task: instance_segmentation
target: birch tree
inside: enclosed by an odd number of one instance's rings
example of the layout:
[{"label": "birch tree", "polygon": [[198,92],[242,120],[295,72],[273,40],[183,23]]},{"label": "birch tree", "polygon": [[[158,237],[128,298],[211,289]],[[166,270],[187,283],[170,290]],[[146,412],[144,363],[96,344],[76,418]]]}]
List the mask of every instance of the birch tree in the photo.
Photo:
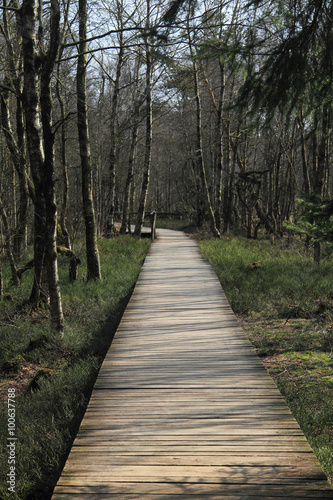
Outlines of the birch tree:
[{"label": "birch tree", "polygon": [[148,191],[151,167],[152,144],[153,136],[152,98],[152,77],[153,63],[151,51],[152,41],[151,35],[149,34],[151,17],[151,7],[150,0],[147,0],[147,8],[146,27],[147,31],[144,35],[145,48],[146,70],[145,92],[146,100],[146,128],[145,149],[143,171],[143,177],[139,202],[138,211],[134,234],[140,238],[142,229],[146,206]]},{"label": "birch tree", "polygon": [[110,200],[109,213],[107,223],[106,234],[109,238],[113,234],[115,203],[115,187],[116,165],[117,132],[117,119],[121,77],[122,70],[124,62],[124,21],[123,23],[124,8],[122,2],[117,1],[116,5],[119,36],[118,40],[119,44],[119,49],[116,67],[116,71],[113,88],[113,93],[111,102],[110,123],[110,153],[109,158],[110,162],[109,169],[109,190]]},{"label": "birch tree", "polygon": [[[59,46],[60,6],[57,0],[51,0],[49,16],[50,21],[48,47],[45,48],[43,39],[44,31],[41,23],[37,32],[38,8],[36,0],[24,0],[19,13],[22,41],[24,68],[24,86],[23,90],[27,140],[31,171],[33,178],[35,194],[34,204],[35,212],[34,235],[34,283],[30,299],[36,306],[40,303],[43,294],[49,294],[50,298],[51,323],[53,328],[62,334],[64,326],[58,271],[56,243],[57,211],[55,199],[54,170],[54,133],[52,129],[52,114],[51,79]],[[48,291],[42,289],[42,279],[44,263],[46,263]],[[37,43],[36,32],[39,38]],[[38,41],[41,49],[38,50]]]},{"label": "birch tree", "polygon": [[201,99],[199,85],[199,70],[195,55],[195,50],[193,44],[190,26],[188,21],[187,31],[188,33],[188,40],[191,58],[192,60],[192,70],[194,93],[196,108],[196,148],[195,153],[197,166],[201,181],[201,186],[207,211],[209,217],[212,234],[219,239],[220,233],[217,227],[215,216],[210,197],[204,160],[202,138],[202,114]]},{"label": "birch tree", "polygon": [[[28,210],[29,188],[30,186],[30,196],[34,196],[32,184],[29,184],[24,121],[23,112],[22,87],[23,71],[22,62],[22,54],[20,48],[20,34],[15,29],[15,18],[18,14],[14,6],[14,11],[7,10],[7,2],[3,1],[4,8],[2,12],[3,20],[0,25],[0,29],[5,42],[5,52],[2,60],[3,72],[4,75],[0,93],[1,107],[1,123],[9,153],[11,157],[19,183],[19,207],[17,219],[17,224],[14,230],[13,247],[13,253],[16,260],[19,260],[27,245],[27,234]],[[15,119],[13,124],[12,115],[16,106],[16,109],[14,113]]]},{"label": "birch tree", "polygon": [[87,75],[87,55],[88,51],[87,34],[87,0],[79,0],[79,8],[78,12],[79,20],[79,50],[77,64],[77,119],[82,176],[82,191],[84,218],[85,222],[86,238],[87,272],[87,279],[101,279],[101,274],[99,254],[97,244],[97,233],[92,190],[93,186],[89,133],[88,122],[87,97],[86,81]]}]

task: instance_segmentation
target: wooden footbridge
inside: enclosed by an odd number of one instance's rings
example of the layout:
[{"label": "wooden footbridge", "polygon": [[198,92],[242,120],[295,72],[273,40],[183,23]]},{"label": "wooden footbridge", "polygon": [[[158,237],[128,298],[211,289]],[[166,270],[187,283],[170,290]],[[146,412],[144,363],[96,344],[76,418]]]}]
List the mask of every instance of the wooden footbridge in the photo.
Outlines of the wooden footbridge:
[{"label": "wooden footbridge", "polygon": [[201,256],[196,243],[178,231],[158,230],[158,240],[153,243],[126,311],[101,369],[88,407],[64,469],[53,494],[53,500],[102,499],[140,499],[144,500],[211,499],[332,499],[333,493],[310,447],[282,397],[237,322],[213,271]]}]

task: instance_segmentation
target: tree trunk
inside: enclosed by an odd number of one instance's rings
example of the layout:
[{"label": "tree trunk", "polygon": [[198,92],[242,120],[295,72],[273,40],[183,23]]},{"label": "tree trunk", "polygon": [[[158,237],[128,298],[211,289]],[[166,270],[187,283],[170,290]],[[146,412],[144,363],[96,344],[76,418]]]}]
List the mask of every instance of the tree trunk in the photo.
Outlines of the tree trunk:
[{"label": "tree trunk", "polygon": [[305,136],[305,132],[304,128],[305,128],[303,112],[303,107],[301,107],[300,114],[298,121],[301,132],[301,145],[302,161],[303,183],[303,188],[305,196],[308,197],[311,191],[310,180],[308,165],[306,150]]},{"label": "tree trunk", "polygon": [[315,241],[314,244],[314,259],[313,264],[314,270],[319,269],[320,265],[321,257],[321,245],[319,241]]},{"label": "tree trunk", "polygon": [[27,177],[25,168],[19,176],[19,194],[20,192],[19,202],[18,221],[15,230],[13,245],[13,251],[18,262],[22,257],[23,252],[26,250],[27,246],[28,224],[28,199],[29,201],[28,192],[28,188]]},{"label": "tree trunk", "polygon": [[127,229],[129,225],[129,220],[130,198],[130,190],[132,182],[133,176],[133,171],[135,156],[136,149],[138,137],[138,124],[136,120],[133,126],[129,158],[128,169],[126,181],[124,191],[123,208],[123,212],[122,221],[120,232],[122,234],[126,234]]},{"label": "tree trunk", "polygon": [[201,105],[201,101],[199,91],[198,71],[196,62],[194,56],[193,48],[189,32],[189,38],[190,50],[193,61],[192,63],[193,71],[194,88],[196,107],[196,149],[195,153],[196,157],[196,161],[200,175],[205,201],[209,216],[211,230],[214,236],[214,237],[220,238],[220,233],[216,225],[215,217],[210,198],[203,155],[202,138],[202,126]]},{"label": "tree trunk", "polygon": [[116,73],[116,76],[114,84],[114,90],[112,99],[111,112],[110,135],[110,171],[109,184],[110,204],[106,232],[106,237],[112,237],[113,233],[114,225],[115,201],[115,183],[116,169],[117,127],[117,118],[118,102],[120,87],[120,80],[123,63],[124,52],[123,39],[123,31],[121,30],[119,43],[120,43]]},{"label": "tree trunk", "polygon": [[[141,234],[146,206],[150,175],[151,165],[152,139],[152,90],[151,86],[152,72],[152,59],[149,41],[147,38],[146,43],[146,131],[145,154],[143,174],[143,177],[139,202],[137,219],[134,234],[139,238]],[[147,24],[149,27],[150,11],[150,1],[148,0],[147,3]]]},{"label": "tree trunk", "polygon": [[314,113],[313,118],[314,121],[311,133],[312,135],[312,164],[311,181],[311,185],[313,189],[313,192],[316,193],[316,189],[318,170],[318,138],[319,118],[318,116],[319,112],[317,108]]},{"label": "tree trunk", "polygon": [[223,203],[223,233],[226,233],[229,229],[231,225],[232,215],[233,196],[234,176],[236,161],[235,156],[232,161],[231,155],[232,151],[229,139],[230,133],[230,120],[227,120],[227,128],[226,132],[227,138],[227,144],[226,166],[225,170],[226,174],[224,178]]},{"label": "tree trunk", "polygon": [[225,88],[225,71],[224,64],[220,61],[219,65],[220,69],[221,83],[219,99],[218,112],[216,132],[217,133],[216,140],[216,155],[217,159],[216,163],[216,178],[215,205],[215,214],[216,226],[219,231],[221,230],[221,219],[222,197],[222,183],[223,161],[223,121],[222,117],[224,100]]},{"label": "tree trunk", "polygon": [[[52,105],[50,85],[53,68],[58,49],[60,12],[58,0],[51,0],[50,25],[50,37],[49,50],[42,58],[38,55],[36,47],[37,4],[36,0],[24,0],[20,11],[21,21],[24,67],[24,99],[27,135],[29,156],[35,191],[35,203],[34,282],[30,300],[37,306],[43,295],[50,295],[51,326],[62,334],[64,326],[58,272],[56,246],[56,234],[57,216],[55,200],[54,171],[54,137],[51,127],[51,119]],[[43,278],[44,258],[47,266],[47,293],[43,287]],[[41,107],[43,131],[41,131],[39,112],[39,103]],[[41,71],[41,86],[38,76]]]},{"label": "tree trunk", "polygon": [[20,286],[20,280],[18,274],[14,256],[12,250],[10,242],[10,230],[7,215],[4,207],[0,199],[0,215],[3,223],[4,231],[4,246],[7,256],[10,265],[12,277],[12,281],[15,286]]},{"label": "tree trunk", "polygon": [[[17,170],[19,181],[20,201],[19,208],[18,223],[16,233],[14,240],[14,252],[18,261],[27,246],[28,206],[29,196],[28,177],[26,159],[26,137],[25,130],[23,109],[21,97],[21,93],[20,92],[16,100],[16,126],[18,142],[18,150],[20,161]],[[32,188],[29,193],[34,201],[34,194]]]},{"label": "tree trunk", "polygon": [[253,232],[252,217],[252,213],[251,209],[247,208],[245,212],[245,220],[247,237],[248,239],[252,239],[253,237]]},{"label": "tree trunk", "polygon": [[25,140],[24,133],[21,134],[21,125],[23,120],[21,103],[19,97],[17,100],[17,130],[18,140],[15,139],[10,119],[8,99],[8,90],[4,89],[1,94],[1,119],[2,127],[5,137],[7,146],[11,156],[12,161],[18,176],[19,182],[19,191],[20,195],[19,200],[18,221],[14,232],[13,251],[17,260],[20,260],[22,253],[27,245],[27,230],[28,208],[28,184],[26,168],[25,147],[24,148]]},{"label": "tree trunk", "polygon": [[23,91],[27,138],[28,150],[30,161],[30,167],[34,184],[35,198],[34,209],[35,207],[34,222],[34,262],[35,264],[34,281],[30,297],[30,301],[37,307],[43,297],[42,284],[42,272],[44,264],[45,244],[45,204],[42,177],[42,171],[44,160],[44,155],[42,145],[41,129],[39,113],[39,94],[38,90],[39,86],[38,76],[39,72],[39,59],[37,62],[36,43],[35,35],[36,31],[37,5],[36,0],[24,0],[20,12],[20,19],[24,67],[24,87]]},{"label": "tree trunk", "polygon": [[322,118],[321,137],[318,149],[317,171],[314,182],[314,192],[319,195],[323,195],[323,191],[325,183],[325,178],[328,165],[327,161],[328,143],[329,139],[330,123],[330,104],[324,104],[322,112]]},{"label": "tree trunk", "polygon": [[87,57],[87,0],[79,0],[79,50],[77,66],[77,95],[78,129],[82,176],[82,188],[83,206],[86,234],[87,274],[88,280],[93,279],[101,279],[100,263],[97,242],[97,235],[92,190],[92,174],[90,148],[88,124],[87,107],[86,79]]},{"label": "tree trunk", "polygon": [[43,188],[45,203],[46,226],[45,231],[45,257],[47,270],[48,286],[50,298],[51,326],[61,334],[64,330],[64,321],[58,272],[57,251],[57,245],[56,241],[57,233],[57,212],[55,192],[54,173],[54,133],[52,130],[52,110],[51,79],[55,60],[57,56],[59,43],[59,33],[60,11],[58,0],[51,0],[51,20],[50,47],[42,66],[41,75],[41,110],[43,133],[44,154],[43,175]]},{"label": "tree trunk", "polygon": [[[6,59],[4,82],[1,94],[1,120],[6,142],[8,148],[16,171],[19,179],[19,205],[17,221],[14,233],[13,246],[13,252],[17,260],[21,259],[22,252],[26,249],[27,243],[28,199],[28,183],[27,181],[25,137],[22,103],[22,95],[21,88],[23,73],[22,59],[20,52],[20,34],[16,33],[14,37],[11,31],[11,20],[6,0],[4,0],[2,15],[3,21],[1,31],[5,41]],[[9,107],[9,91],[10,87],[15,93],[16,101],[16,139],[12,128]]]},{"label": "tree trunk", "polygon": [[59,223],[61,230],[61,240],[65,247],[70,249],[71,247],[66,221],[66,217],[68,208],[69,198],[69,191],[68,168],[67,164],[66,141],[66,133],[67,129],[66,125],[65,108],[63,97],[62,97],[60,88],[60,84],[59,65],[57,79],[56,92],[59,104],[60,109],[61,125],[61,135],[60,139],[61,143],[60,148],[61,170],[63,183],[63,192],[60,216],[59,217]]}]

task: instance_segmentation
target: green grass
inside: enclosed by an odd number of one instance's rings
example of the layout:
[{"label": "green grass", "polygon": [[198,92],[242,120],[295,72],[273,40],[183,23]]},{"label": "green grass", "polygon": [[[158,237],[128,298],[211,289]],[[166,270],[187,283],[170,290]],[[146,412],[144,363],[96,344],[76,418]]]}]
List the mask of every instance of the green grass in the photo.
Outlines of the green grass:
[{"label": "green grass", "polygon": [[285,242],[278,242],[274,245],[264,240],[249,240],[231,237],[218,240],[205,239],[199,242],[203,254],[215,269],[232,307],[269,372],[284,395],[292,411],[315,452],[325,472],[332,482],[333,478],[333,313],[333,262],[331,256],[322,262],[319,270],[314,271],[312,258],[297,241],[288,247]]},{"label": "green grass", "polygon": [[100,239],[99,244],[103,281],[86,282],[84,248],[79,246],[75,249],[82,262],[77,283],[70,284],[68,276],[68,261],[64,258],[59,258],[59,269],[66,326],[65,334],[62,340],[50,330],[48,310],[33,310],[22,301],[29,296],[32,274],[25,273],[21,288],[6,288],[11,298],[0,302],[0,320],[1,336],[0,341],[1,399],[5,402],[0,405],[0,465],[1,475],[0,498],[7,498],[7,487],[4,478],[8,468],[6,444],[7,440],[7,388],[16,387],[16,427],[17,435],[16,460],[16,494],[9,497],[16,500],[48,499],[59,475],[83,414],[101,362],[108,348],[139,273],[150,243],[148,239],[139,240],[125,236],[110,240]]},{"label": "green grass", "polygon": [[312,271],[312,257],[306,255],[302,248],[285,249],[278,245],[273,245],[268,241],[247,240],[243,238],[232,238],[219,240],[201,240],[200,247],[220,278],[228,294],[228,298],[234,311],[240,314],[247,314],[254,312],[277,315],[281,317],[292,316],[311,317],[321,305],[327,304],[327,313],[329,313],[333,289],[333,282],[332,277],[333,265],[332,261],[324,261],[318,271]]}]

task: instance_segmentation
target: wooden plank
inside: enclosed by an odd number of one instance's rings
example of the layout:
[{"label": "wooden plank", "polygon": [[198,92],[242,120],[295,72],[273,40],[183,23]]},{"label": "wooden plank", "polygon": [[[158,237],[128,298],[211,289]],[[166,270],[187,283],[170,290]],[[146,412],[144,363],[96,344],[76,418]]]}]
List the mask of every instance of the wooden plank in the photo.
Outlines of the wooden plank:
[{"label": "wooden plank", "polygon": [[[146,419],[153,416],[161,420],[167,416],[177,417],[179,419],[221,419],[225,420],[231,416],[234,418],[246,416],[256,419],[259,414],[266,419],[272,419],[291,416],[287,408],[275,409],[275,415],[272,415],[267,407],[252,407],[240,406],[236,408],[232,407],[218,408],[193,407],[192,412],[190,408],[157,408],[153,406],[145,406],[143,410],[140,406],[137,411],[131,407],[127,410],[126,417],[136,419]],[[113,407],[111,412],[106,409],[94,409],[90,408],[86,413],[86,418],[103,419],[110,418],[115,420],[119,419],[123,419],[124,410],[119,404],[119,408]]]},{"label": "wooden plank", "polygon": [[85,447],[91,452],[97,451],[102,453],[110,451],[114,449],[126,453],[132,450],[134,455],[140,453],[147,455],[154,453],[158,456],[167,452],[171,455],[184,453],[185,455],[194,454],[200,451],[203,455],[208,454],[245,456],[249,454],[255,455],[263,455],[278,454],[280,455],[294,453],[308,453],[312,456],[312,450],[307,441],[301,438],[291,438],[287,436],[281,438],[272,436],[274,437],[264,437],[260,440],[255,437],[247,437],[236,439],[204,439],[200,441],[185,440],[181,438],[177,443],[172,439],[160,439],[156,437],[147,441],[134,438],[114,439],[110,442],[104,441],[95,441],[84,438],[77,439],[72,448],[73,453],[82,453]]},{"label": "wooden plank", "polygon": [[164,389],[160,391],[147,389],[141,389],[140,391],[127,389],[112,391],[94,390],[91,397],[90,401],[97,399],[108,399],[119,398],[123,399],[134,398],[139,399],[144,401],[150,398],[156,398],[159,400],[172,400],[180,398],[184,399],[188,399],[196,401],[200,398],[209,401],[213,398],[214,401],[224,397],[228,398],[247,397],[251,399],[254,397],[275,397],[283,399],[281,395],[277,390],[275,383],[272,388],[266,389],[255,389],[246,387],[240,390],[235,388],[224,389],[222,393],[219,389],[211,388],[207,388],[203,390],[197,390],[192,388],[178,389],[177,391]]},{"label": "wooden plank", "polygon": [[[291,498],[299,500],[306,498],[317,498],[326,499],[331,498],[329,495],[325,496],[325,492],[319,490],[321,485],[316,482],[312,482],[301,485],[248,485],[240,484],[236,485],[224,484],[195,484],[185,483],[167,484],[163,485],[164,489],[164,494],[163,498],[177,500],[184,498],[204,498],[215,499],[228,498],[228,500],[234,499],[251,498],[263,498],[267,500],[271,498],[282,498],[287,499]],[[111,487],[105,484],[93,486],[83,486],[73,487],[72,485],[62,486],[58,486],[57,490],[59,494],[77,495],[97,495],[88,498],[111,498],[103,495],[117,494],[117,499],[128,498],[138,498],[141,494],[145,500],[152,498],[156,500],[156,495],[160,497],[160,485],[152,483],[136,483],[132,482],[130,486],[125,483],[113,483]],[[134,494],[130,492],[135,490],[134,496],[127,496]],[[86,496],[78,497],[86,500]]]},{"label": "wooden plank", "polygon": [[157,500],[196,499],[286,498],[290,499],[333,498],[333,493],[310,447],[290,411],[237,322],[212,269],[202,258],[195,243],[181,233],[163,230],[147,258],[135,289],[101,369],[85,416],[52,499],[104,498]]},{"label": "wooden plank", "polygon": [[[141,382],[130,381],[127,385],[129,389],[137,389],[146,388],[150,385],[154,389],[159,389],[163,388],[168,389],[172,388],[176,389],[183,388],[187,386],[190,388],[206,389],[209,385],[209,382],[204,383],[203,381],[197,383],[186,379],[182,382],[166,383],[150,381]],[[97,389],[107,389],[112,390],[121,389],[126,387],[125,383],[120,381],[112,381],[97,379],[96,386]],[[233,386],[234,384],[236,388],[246,388],[246,382],[234,381],[230,380],[230,381],[223,383],[223,381],[217,384],[217,387],[221,389],[225,389]],[[267,387],[267,384],[261,384],[253,380],[249,380],[247,386],[254,388],[262,388]]]},{"label": "wooden plank", "polygon": [[[321,490],[323,484],[319,481],[304,481],[304,484],[292,485],[249,485],[245,483],[240,483],[237,485],[222,483],[194,484],[184,482],[170,483],[165,483],[164,494],[200,494],[204,495],[213,493],[217,494],[222,493],[258,495],[260,497],[268,491],[278,493],[277,497],[281,497],[288,499],[289,497],[285,495],[286,491],[304,496],[310,493],[309,498],[330,498],[331,489],[328,484]],[[160,487],[157,483],[143,482],[136,482],[134,481],[130,484],[120,482],[112,484],[112,492],[129,494],[132,490],[145,494],[160,494]],[[82,485],[75,488],[69,484],[65,486],[58,485],[59,491],[66,491],[74,493],[75,491],[82,492],[89,491],[90,487],[86,485]],[[106,483],[99,485],[95,485],[90,489],[94,491],[100,490],[100,493],[110,493],[111,489]],[[326,491],[328,496],[323,497],[319,496]]]},{"label": "wooden plank", "polygon": [[180,466],[162,465],[113,465],[92,463],[78,465],[71,463],[64,470],[62,475],[64,479],[70,480],[74,484],[80,484],[82,477],[88,477],[92,484],[98,482],[141,481],[146,482],[149,477],[149,482],[170,483],[175,481],[197,483],[213,483],[224,482],[228,484],[234,484],[238,482],[252,484],[290,484],[304,480],[325,480],[325,475],[319,467],[314,467],[292,466],[249,465],[243,466],[202,466],[184,465]]},{"label": "wooden plank", "polygon": [[[180,467],[185,466],[213,466],[228,467],[232,466],[251,467],[265,463],[265,467],[280,467],[281,459],[281,455],[273,454],[269,455],[265,454],[257,455],[232,455],[228,453],[224,454],[206,455],[191,454],[178,456],[170,453],[168,456],[151,454],[141,455],[137,455],[133,453],[130,455],[114,454],[107,452],[101,453],[96,451],[95,453],[90,452],[85,467],[91,470],[95,467],[98,471],[101,465],[129,465],[134,466],[139,463],[141,467],[149,465],[174,466]],[[284,463],[283,468],[294,466],[297,461],[302,462],[302,468],[312,470],[313,463],[311,454],[300,454],[294,453],[283,457]],[[82,469],[82,450],[76,450],[71,457],[71,467],[74,468]],[[317,468],[317,472],[322,473],[321,469]]]},{"label": "wooden plank", "polygon": [[[171,451],[175,442],[179,443],[179,446],[189,446],[194,442],[196,447],[204,444],[208,446],[212,445],[219,448],[235,446],[235,453],[239,450],[243,449],[256,448],[262,446],[272,446],[285,444],[285,448],[288,445],[302,446],[300,445],[309,446],[302,436],[286,435],[278,435],[266,435],[260,436],[252,435],[248,436],[244,435],[240,436],[237,441],[236,436],[227,436],[216,438],[205,436],[177,436],[177,440],[174,436],[164,435],[150,435],[148,442],[153,443],[159,446],[165,445],[170,447]],[[103,433],[98,433],[82,432],[77,438],[73,446],[79,446],[86,443],[99,445],[100,446],[105,445],[123,443],[130,443],[136,442],[138,446],[144,447],[147,440],[145,435],[120,435],[116,437],[106,435],[103,439]],[[158,453],[159,449],[155,451]]]}]

